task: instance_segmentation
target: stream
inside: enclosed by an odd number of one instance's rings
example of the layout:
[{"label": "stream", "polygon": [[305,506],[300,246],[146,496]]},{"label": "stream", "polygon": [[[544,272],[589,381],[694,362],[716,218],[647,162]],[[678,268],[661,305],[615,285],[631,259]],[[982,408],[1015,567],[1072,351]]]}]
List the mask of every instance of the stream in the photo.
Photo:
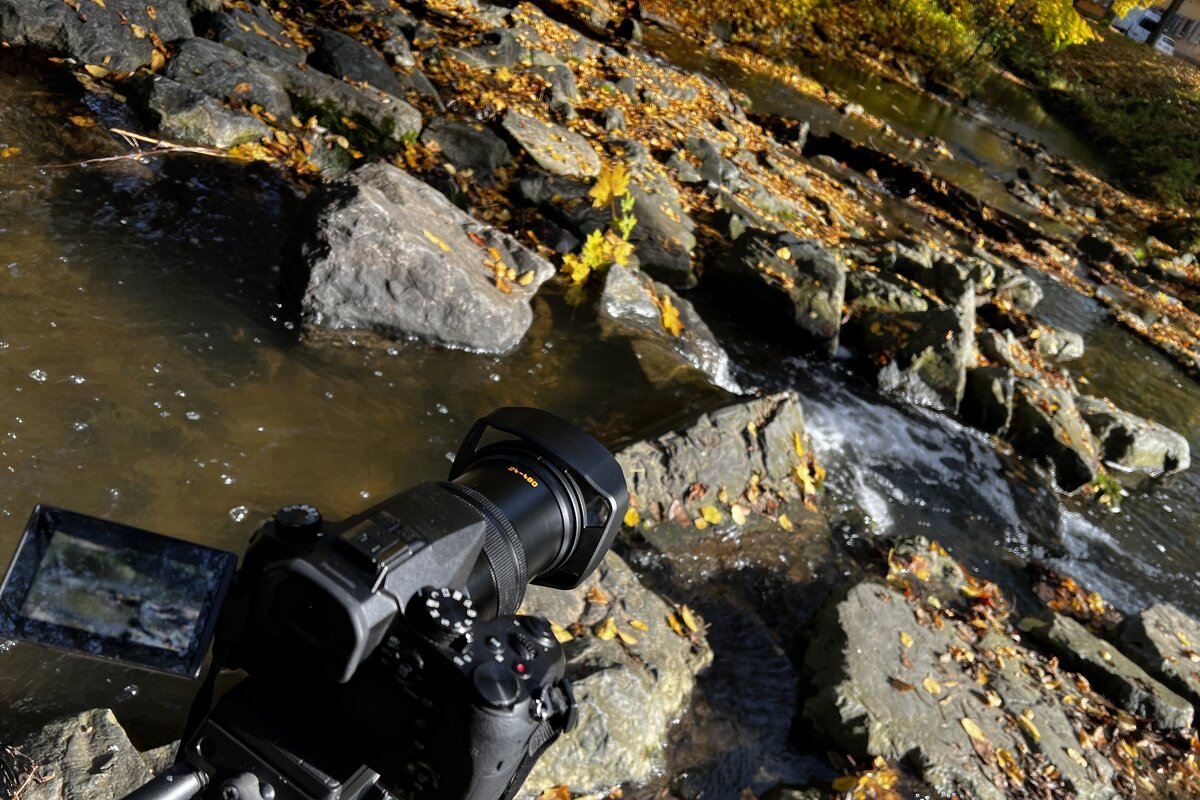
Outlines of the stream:
[{"label": "stream", "polygon": [[[129,124],[119,103],[86,93],[64,72],[29,56],[0,50],[0,146],[21,148],[0,166],[0,494],[0,555],[11,553],[33,504],[43,502],[239,552],[257,525],[282,503],[309,501],[339,519],[421,480],[443,478],[459,438],[476,418],[501,405],[538,405],[582,424],[615,447],[728,402],[732,396],[706,384],[647,376],[626,339],[605,337],[589,310],[571,308],[553,282],[538,293],[532,329],[514,354],[495,358],[372,337],[305,335],[279,296],[279,252],[302,194],[276,170],[188,156],[45,168],[120,153],[105,129]],[[739,789],[826,775],[824,760],[796,751],[788,737],[797,691],[788,621],[805,619],[854,565],[847,552],[884,534],[922,534],[939,541],[984,576],[1013,585],[1030,557],[1048,559],[1129,613],[1164,598],[1200,616],[1200,556],[1189,539],[1200,513],[1198,469],[1133,488],[1117,513],[1052,493],[1035,467],[1000,451],[991,439],[943,415],[887,401],[844,363],[810,360],[743,331],[714,308],[713,326],[742,370],[742,385],[798,390],[820,462],[827,468],[832,537],[816,543],[747,531],[700,544],[682,535],[623,553],[657,586],[694,605],[713,626],[714,668],[700,677],[696,704],[668,752],[669,771],[706,798],[736,798]],[[1004,210],[1031,214],[1002,187],[1022,166],[1054,185],[1034,160],[1011,145],[996,124],[1041,136],[1047,125],[1016,92],[998,108],[966,112],[850,69],[826,64],[815,76],[909,137],[941,136],[956,155],[930,167]],[[11,643],[0,643],[0,731],[9,719],[27,725],[65,711],[108,704],[145,744],[158,744],[187,704],[187,683]],[[1040,317],[1083,333],[1089,350],[1071,369],[1123,408],[1178,430],[1200,451],[1200,389],[1162,356],[1114,324],[1100,305],[1044,277]],[[785,114],[858,139],[869,134],[859,122],[789,87],[680,46],[668,52],[681,66],[712,72],[751,96],[756,110]],[[1051,151],[1091,159],[1082,144],[1056,126],[1044,138]],[[70,115],[97,120],[96,126],[64,126]]]}]

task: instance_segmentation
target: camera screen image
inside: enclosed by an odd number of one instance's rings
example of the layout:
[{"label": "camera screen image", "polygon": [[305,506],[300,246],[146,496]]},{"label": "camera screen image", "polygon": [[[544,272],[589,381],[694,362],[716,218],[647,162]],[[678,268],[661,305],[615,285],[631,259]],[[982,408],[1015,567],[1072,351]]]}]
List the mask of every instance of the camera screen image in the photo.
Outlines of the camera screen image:
[{"label": "camera screen image", "polygon": [[190,649],[197,624],[211,591],[212,578],[207,568],[132,549],[104,545],[59,530],[55,531],[21,610],[22,616],[116,640],[126,641],[182,654]]}]

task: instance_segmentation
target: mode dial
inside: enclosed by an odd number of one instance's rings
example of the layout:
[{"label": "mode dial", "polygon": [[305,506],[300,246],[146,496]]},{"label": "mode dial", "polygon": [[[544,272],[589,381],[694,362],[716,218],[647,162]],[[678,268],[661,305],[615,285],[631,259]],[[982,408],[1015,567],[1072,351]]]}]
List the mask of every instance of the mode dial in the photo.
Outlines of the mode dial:
[{"label": "mode dial", "polygon": [[321,534],[322,518],[318,509],[308,504],[290,504],[279,509],[274,515],[274,520],[277,533],[285,540],[298,544],[312,542]]},{"label": "mode dial", "polygon": [[436,641],[448,644],[469,632],[477,616],[477,612],[470,599],[462,591],[445,588],[423,587],[410,602],[406,616],[411,624],[420,632]]}]

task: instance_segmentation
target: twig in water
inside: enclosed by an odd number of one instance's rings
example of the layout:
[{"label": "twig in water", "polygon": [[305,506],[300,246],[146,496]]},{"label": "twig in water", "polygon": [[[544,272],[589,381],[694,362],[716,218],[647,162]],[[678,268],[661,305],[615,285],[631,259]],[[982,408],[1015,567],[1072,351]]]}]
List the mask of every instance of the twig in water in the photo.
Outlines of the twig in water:
[{"label": "twig in water", "polygon": [[[195,145],[187,145],[151,137],[125,130],[113,128],[110,132],[120,137],[131,147],[136,148],[131,152],[117,155],[87,159],[68,163],[38,165],[0,164],[0,166],[14,168],[39,169],[69,168],[102,163],[133,160],[162,155],[179,154],[189,154],[216,158],[237,159],[231,152],[217,148]],[[153,144],[154,148],[146,150],[138,149],[138,142]]]}]

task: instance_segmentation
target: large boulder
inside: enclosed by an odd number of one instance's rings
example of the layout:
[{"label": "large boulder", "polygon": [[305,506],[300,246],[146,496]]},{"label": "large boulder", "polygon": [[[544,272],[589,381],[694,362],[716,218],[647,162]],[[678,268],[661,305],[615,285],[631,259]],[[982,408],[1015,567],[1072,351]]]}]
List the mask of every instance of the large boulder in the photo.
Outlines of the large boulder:
[{"label": "large boulder", "polygon": [[672,506],[678,504],[689,518],[695,518],[702,506],[716,503],[723,489],[729,497],[738,497],[753,482],[756,489],[786,497],[795,497],[794,470],[801,460],[795,443],[808,447],[801,404],[793,392],[785,392],[728,406],[702,416],[690,427],[626,447],[616,455],[629,484],[633,504],[640,509],[643,517],[656,521],[666,518]]},{"label": "large boulder", "polygon": [[887,313],[907,313],[928,311],[929,302],[924,294],[910,283],[904,283],[893,275],[865,270],[855,270],[847,273],[845,296],[846,305],[851,312],[880,311]]},{"label": "large boulder", "polygon": [[286,120],[293,114],[287,93],[271,71],[229,47],[206,39],[190,39],[181,45],[177,54],[170,62],[166,73],[169,78],[218,100],[248,106],[255,104],[281,121]]},{"label": "large boulder", "polygon": [[496,184],[496,169],[512,163],[512,155],[506,143],[493,131],[481,123],[455,120],[443,117],[437,117],[430,121],[421,134],[422,143],[436,145],[443,155],[458,171],[471,170],[475,182],[482,186],[489,187]]},{"label": "large boulder", "polygon": [[289,31],[273,18],[266,7],[257,3],[244,3],[212,15],[211,26],[217,41],[257,62],[270,66],[287,67],[297,67],[306,62],[308,49],[293,40]]},{"label": "large boulder", "polygon": [[17,750],[27,758],[21,764],[38,769],[19,794],[20,800],[61,800],[65,798],[86,798],[90,800],[119,800],[154,777],[150,767],[133,745],[109,709],[94,709],[77,715],[55,720],[17,746]]},{"label": "large boulder", "polygon": [[[960,789],[985,800],[1000,800],[1021,789],[1023,781],[1012,776],[1048,762],[1056,767],[1076,797],[1109,799],[1117,795],[1108,782],[1112,768],[1104,761],[1078,763],[1068,754],[1079,746],[1076,727],[1064,711],[1063,697],[1072,684],[1044,659],[994,631],[976,645],[977,633],[960,618],[948,617],[890,587],[867,580],[834,597],[818,615],[806,655],[806,671],[812,688],[802,712],[822,736],[855,755],[881,756],[892,761],[908,760],[937,791],[947,795]],[[976,679],[982,668],[990,678],[987,686],[1000,702],[990,702]],[[1036,721],[1037,736],[1022,731],[1021,720]]]},{"label": "large boulder", "polygon": [[1095,480],[1099,463],[1092,433],[1080,413],[1071,394],[1064,390],[1044,385],[1032,379],[1017,377],[1013,399],[1013,413],[1009,428],[1009,437],[1020,450],[1036,458],[1045,458],[1053,465],[1055,482],[1063,491],[1071,492]]},{"label": "large boulder", "polygon": [[510,109],[503,118],[502,126],[520,145],[541,168],[552,174],[573,177],[595,177],[600,172],[600,159],[588,140],[576,133],[560,126],[544,122],[536,118]]},{"label": "large boulder", "polygon": [[314,49],[307,59],[308,64],[336,78],[346,78],[367,83],[377,89],[397,97],[403,96],[404,87],[381,56],[372,49],[343,33],[319,26],[314,31]]},{"label": "large boulder", "polygon": [[1112,644],[1096,636],[1072,618],[1050,611],[1022,619],[1021,627],[1051,650],[1065,667],[1084,675],[1096,689],[1128,712],[1151,719],[1155,727],[1161,729],[1178,729],[1190,727],[1194,710],[1188,702],[1148,674]]},{"label": "large boulder", "polygon": [[1194,704],[1200,703],[1200,628],[1200,624],[1170,603],[1157,603],[1137,614],[1126,618],[1119,630],[1119,640],[1123,649],[1152,675]]},{"label": "large boulder", "polygon": [[161,75],[154,75],[148,79],[145,106],[155,120],[161,135],[172,140],[190,142],[221,148],[227,148],[246,143],[256,142],[270,134],[270,129],[262,122],[248,114],[228,108],[210,96]]},{"label": "large boulder", "polygon": [[[599,306],[602,324],[607,320],[619,334],[633,336],[639,357],[639,364],[652,380],[659,381],[668,378],[682,366],[700,371],[711,383],[738,395],[743,391],[733,377],[729,357],[691,303],[681,298],[670,288],[636,269],[614,265],[609,268]],[[677,310],[682,331],[677,334],[665,328],[663,322],[663,305],[666,301]]]},{"label": "large boulder", "polygon": [[[301,248],[302,310],[310,323],[329,328],[371,330],[391,336],[414,336],[440,344],[491,353],[503,353],[517,345],[533,320],[529,301],[539,286],[554,274],[554,268],[506,234],[481,224],[451,204],[442,194],[389,163],[365,166],[319,192],[312,200],[311,231]],[[516,279],[496,276],[508,267],[516,273]]]},{"label": "large boulder", "polygon": [[913,403],[953,413],[957,411],[965,390],[967,367],[974,362],[974,292],[968,288],[954,306],[940,305],[924,312],[888,313],[880,311],[868,311],[855,317],[857,337],[864,355],[880,366],[877,383],[882,391]]},{"label": "large boulder", "polygon": [[88,1],[82,12],[61,0],[0,0],[0,39],[14,45],[26,45],[77,59],[81,64],[101,67],[116,72],[130,72],[151,64],[155,38],[170,43],[192,38],[193,34],[187,3],[182,0],[163,0],[148,4],[142,0],[107,0],[103,3]]},{"label": "large boulder", "polygon": [[846,283],[846,267],[817,241],[801,239],[790,233],[773,233],[752,229],[739,237],[731,252],[705,274],[705,287],[730,303],[737,303],[751,310],[755,318],[768,324],[790,323],[800,330],[799,341],[831,356],[837,351]]},{"label": "large boulder", "polygon": [[1077,406],[1096,438],[1104,461],[1123,470],[1143,472],[1152,475],[1170,474],[1186,470],[1190,465],[1190,447],[1187,439],[1180,434],[1158,423],[1141,418],[1118,408],[1110,401],[1089,396],[1075,397]]},{"label": "large boulder", "polygon": [[524,795],[535,798],[546,787],[565,785],[576,793],[599,790],[627,781],[644,781],[661,771],[669,728],[690,703],[695,673],[711,662],[711,650],[676,633],[666,621],[674,609],[655,594],[643,588],[630,568],[617,555],[609,553],[594,575],[580,587],[569,592],[530,586],[523,611],[544,616],[563,628],[576,631],[574,638],[563,645],[568,661],[568,673],[579,708],[579,725],[544,753],[524,784]]}]

